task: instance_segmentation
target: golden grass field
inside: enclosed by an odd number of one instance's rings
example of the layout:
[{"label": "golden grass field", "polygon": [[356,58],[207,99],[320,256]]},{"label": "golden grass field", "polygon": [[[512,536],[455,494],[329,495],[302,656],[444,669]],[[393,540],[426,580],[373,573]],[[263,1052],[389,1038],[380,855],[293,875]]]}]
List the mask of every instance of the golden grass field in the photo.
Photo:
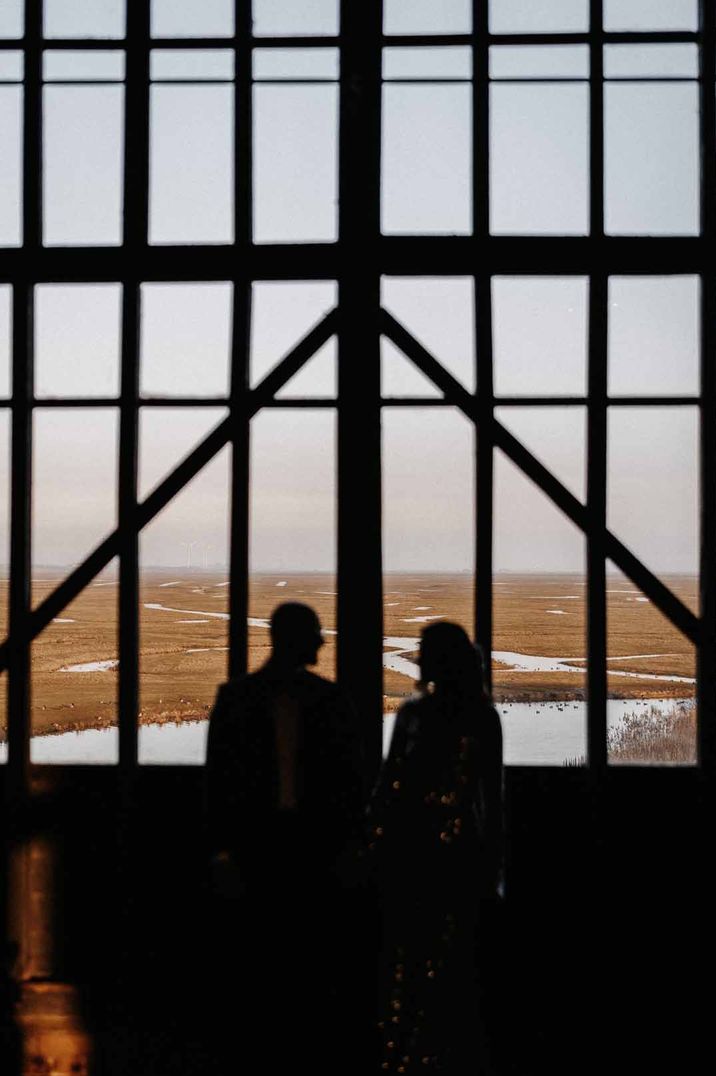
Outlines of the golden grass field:
[{"label": "golden grass field", "polygon": [[[141,584],[140,665],[140,720],[145,723],[201,718],[209,711],[218,686],[226,677],[228,620],[219,615],[228,612],[226,578],[219,571],[178,570],[145,572]],[[117,576],[104,575],[87,588],[35,642],[32,653],[32,728],[37,733],[110,725],[116,720],[117,672],[110,671],[64,672],[65,666],[117,659]],[[575,672],[519,672],[493,660],[495,697],[503,700],[581,697],[584,690],[585,621],[584,578],[566,575],[515,575],[497,574],[494,589],[494,650],[569,659]],[[609,662],[611,667],[624,671],[694,677],[694,655],[692,646],[622,577],[608,577],[609,657],[647,654],[661,656]],[[474,591],[469,575],[391,574],[385,578],[385,636],[417,640],[423,626],[418,617],[451,619],[471,630]],[[327,632],[335,630],[335,581],[333,575],[252,576],[250,613],[253,618],[267,618],[280,601],[301,600],[315,607]],[[636,679],[609,675],[609,694],[629,698],[684,697],[693,693],[692,685],[656,679]],[[397,672],[385,671],[385,710],[392,709],[415,687],[411,679]],[[268,631],[263,627],[250,627],[250,668],[257,668],[268,655]],[[696,608],[697,586],[695,578],[675,577],[665,580],[691,608]],[[38,604],[59,582],[60,570],[38,571],[32,599]],[[332,677],[335,671],[335,636],[327,633],[317,672]],[[0,581],[0,623],[6,622],[7,580]],[[5,676],[0,677],[0,719],[4,728]],[[160,604],[173,611],[145,608]]]}]

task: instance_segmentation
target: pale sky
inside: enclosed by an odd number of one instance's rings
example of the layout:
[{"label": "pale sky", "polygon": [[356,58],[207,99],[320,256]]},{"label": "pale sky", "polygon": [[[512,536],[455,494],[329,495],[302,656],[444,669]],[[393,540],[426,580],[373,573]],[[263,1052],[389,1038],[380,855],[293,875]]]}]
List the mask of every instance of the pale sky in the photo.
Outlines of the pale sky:
[{"label": "pale sky", "polygon": [[[231,78],[232,54],[181,52],[182,34],[231,34],[233,0],[154,0],[152,32],[178,38],[175,49],[154,52],[151,98],[150,242],[224,243],[232,240],[232,86],[170,83],[178,76]],[[588,230],[588,90],[585,82],[529,82],[529,78],[588,75],[583,47],[493,48],[491,59],[491,228],[497,234],[585,234]],[[469,50],[390,48],[384,52],[382,229],[389,234],[464,234],[470,232],[470,88],[466,81],[430,85],[429,77],[470,78]],[[254,84],[254,234],[257,242],[334,241],[337,237],[337,97],[335,49],[255,52],[254,76],[286,79],[285,84]],[[606,85],[606,229],[616,234],[695,234],[698,228],[698,83],[611,82]],[[472,430],[454,410],[384,410],[385,568],[468,570],[472,565]],[[698,418],[693,407],[669,411],[657,406],[646,411],[613,407],[609,423],[609,524],[656,571],[696,570]],[[281,412],[258,415],[253,428],[252,566],[258,570],[325,569],[335,567],[335,418],[330,412]],[[57,86],[48,81],[45,88],[45,242],[51,245],[117,244],[121,235],[122,84]],[[110,410],[35,413],[35,563],[75,564],[116,524],[116,415]],[[498,278],[493,282],[494,374],[497,395],[582,394],[586,376],[587,282],[580,278]],[[609,385],[612,395],[698,392],[698,280],[690,277],[614,279],[609,291]],[[143,287],[142,390],[146,395],[222,395],[228,387],[231,284],[164,284]],[[113,396],[119,387],[120,290],[110,285],[43,286],[37,291],[36,382],[38,395]],[[581,570],[583,539],[507,461],[497,458],[494,557],[498,570]],[[382,301],[471,391],[474,387],[474,300],[471,281],[463,278],[385,279]],[[147,531],[141,543],[144,564],[182,565],[192,542],[194,564],[226,562],[228,468],[225,452]],[[250,373],[254,384],[336,302],[335,282],[256,284]],[[497,415],[578,497],[585,494],[585,409],[501,409]],[[143,495],[223,416],[220,408],[144,410],[139,428]],[[20,242],[20,86],[0,84],[0,246]],[[588,0],[493,0],[489,19],[493,32],[586,29]],[[121,35],[125,5],[118,0],[45,0],[46,36]],[[386,33],[468,32],[470,0],[385,0]],[[336,32],[337,0],[253,0],[256,34]],[[694,29],[697,0],[605,0],[608,29]],[[610,75],[697,74],[695,49],[678,46],[608,47],[604,62]],[[122,78],[123,57],[112,50],[89,58],[46,53],[46,79]],[[383,341],[383,395],[437,395],[411,363]],[[336,343],[331,340],[282,394],[336,395]],[[9,289],[0,284],[0,396],[9,390]],[[18,3],[0,0],[0,37],[19,36]],[[0,494],[7,489],[7,415],[0,411]],[[0,51],[0,81],[17,77],[19,56]],[[0,564],[7,558],[7,496],[0,496]]]}]

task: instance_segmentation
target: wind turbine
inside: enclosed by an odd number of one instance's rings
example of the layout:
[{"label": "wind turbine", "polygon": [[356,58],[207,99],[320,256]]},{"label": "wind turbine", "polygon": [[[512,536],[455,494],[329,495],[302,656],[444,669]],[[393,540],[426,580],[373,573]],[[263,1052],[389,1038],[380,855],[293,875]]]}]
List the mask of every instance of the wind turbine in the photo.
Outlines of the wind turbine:
[{"label": "wind turbine", "polygon": [[207,543],[204,547],[204,569],[208,571],[208,554],[209,550],[213,549],[213,545]]},{"label": "wind turbine", "polygon": [[182,547],[186,547],[187,551],[187,563],[186,567],[191,569],[192,565],[192,551],[195,546],[200,543],[196,540],[192,542],[181,542]]}]

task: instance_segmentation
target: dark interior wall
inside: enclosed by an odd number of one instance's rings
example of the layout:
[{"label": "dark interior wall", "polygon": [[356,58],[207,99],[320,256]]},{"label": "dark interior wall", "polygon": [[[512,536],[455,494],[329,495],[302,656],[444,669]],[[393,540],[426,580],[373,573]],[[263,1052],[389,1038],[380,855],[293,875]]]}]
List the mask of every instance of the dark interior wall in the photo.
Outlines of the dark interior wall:
[{"label": "dark interior wall", "polygon": [[[708,919],[714,895],[706,853],[711,804],[700,772],[669,770],[611,770],[599,788],[584,770],[510,770],[507,774],[508,848],[506,899],[485,927],[498,946],[497,979],[491,992],[503,1069],[514,1073],[635,1072],[661,1069],[668,1060],[681,1072],[695,1071],[697,1051],[706,1042],[706,1004],[700,972],[710,967]],[[44,833],[57,842],[60,864],[51,905],[62,976],[81,985],[87,1021],[95,1034],[102,1073],[154,1076],[218,1071],[215,1053],[220,978],[228,972],[236,999],[233,1033],[245,1059],[257,1048],[250,1027],[241,1025],[241,992],[251,988],[216,932],[216,910],[209,900],[203,817],[203,774],[197,769],[151,768],[138,770],[127,810],[120,810],[118,773],[100,768],[58,769],[26,821],[25,830]],[[13,998],[5,989],[5,1017]]]}]

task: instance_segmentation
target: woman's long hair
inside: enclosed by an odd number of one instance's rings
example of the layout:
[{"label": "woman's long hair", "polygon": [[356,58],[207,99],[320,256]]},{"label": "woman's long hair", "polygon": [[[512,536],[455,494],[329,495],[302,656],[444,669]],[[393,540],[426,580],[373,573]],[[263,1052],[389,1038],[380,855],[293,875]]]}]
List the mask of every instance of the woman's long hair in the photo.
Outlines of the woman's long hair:
[{"label": "woman's long hair", "polygon": [[465,698],[486,698],[482,650],[472,643],[463,628],[451,622],[441,621],[425,628],[422,632],[419,661],[421,673],[420,687],[426,692],[432,683],[435,693],[458,695]]}]

